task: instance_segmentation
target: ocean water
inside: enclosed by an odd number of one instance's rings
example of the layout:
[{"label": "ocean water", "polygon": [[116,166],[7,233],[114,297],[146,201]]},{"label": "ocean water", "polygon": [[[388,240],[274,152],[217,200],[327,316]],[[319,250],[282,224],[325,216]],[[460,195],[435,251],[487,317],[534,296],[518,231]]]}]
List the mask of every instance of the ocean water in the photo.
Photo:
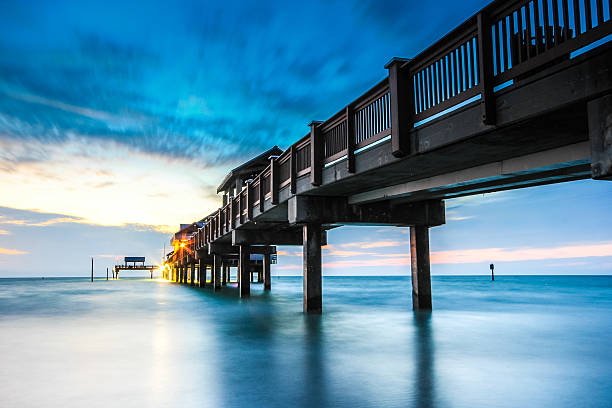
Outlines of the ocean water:
[{"label": "ocean water", "polygon": [[227,287],[220,293],[149,279],[98,280],[91,284],[87,279],[0,279],[0,407],[472,407],[612,407],[612,277],[497,277],[494,283],[486,277],[433,277],[434,312],[414,313],[411,309],[411,289],[409,277],[328,277],[323,280],[324,315],[306,316],[301,313],[301,278],[273,277],[271,293],[264,293],[261,285],[253,285],[250,300],[238,300],[236,287]]}]

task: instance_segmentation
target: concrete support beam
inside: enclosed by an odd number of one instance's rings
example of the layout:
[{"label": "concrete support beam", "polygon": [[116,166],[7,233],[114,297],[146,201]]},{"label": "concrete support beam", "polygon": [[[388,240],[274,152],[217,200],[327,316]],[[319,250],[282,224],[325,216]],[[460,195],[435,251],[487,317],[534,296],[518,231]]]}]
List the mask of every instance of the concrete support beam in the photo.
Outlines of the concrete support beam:
[{"label": "concrete support beam", "polygon": [[322,271],[321,248],[321,225],[311,223],[303,226],[303,309],[305,313],[309,313],[318,314],[322,313]]},{"label": "concrete support beam", "polygon": [[429,247],[429,227],[425,226],[412,226],[410,229],[411,268],[412,276],[412,288],[413,310],[428,310],[432,309],[431,285]]},{"label": "concrete support beam", "polygon": [[229,268],[227,265],[223,264],[222,265],[222,281],[221,283],[224,287],[227,283],[228,279],[228,274]]},{"label": "concrete support beam", "polygon": [[222,267],[221,265],[222,261],[221,256],[220,256],[216,254],[213,257],[212,278],[213,288],[215,291],[220,289],[221,285],[221,275]]},{"label": "concrete support beam", "polygon": [[264,286],[264,290],[271,290],[271,267],[270,254],[264,254],[263,261],[263,274]]},{"label": "concrete support beam", "polygon": [[231,244],[225,243],[209,243],[208,248],[208,255],[219,254],[225,254],[223,255],[232,254],[236,255],[239,254],[239,248]]},{"label": "concrete support beam", "polygon": [[206,273],[206,265],[205,260],[201,259],[199,261],[199,287],[201,288],[205,287]]},{"label": "concrete support beam", "polygon": [[288,201],[288,218],[290,224],[304,224],[308,223],[327,224],[355,224],[407,226],[412,225],[425,225],[432,226],[445,224],[445,211],[444,202],[440,200],[431,200],[407,203],[393,203],[389,201],[360,205],[349,205],[346,197],[293,196]]},{"label": "concrete support beam", "polygon": [[[303,235],[300,228],[295,228],[292,230],[277,231],[247,230],[232,230],[232,243],[235,245],[253,245],[250,250],[254,253],[262,254],[269,253],[276,253],[276,248],[274,245],[303,245]],[[322,245],[325,245],[327,241],[326,231],[322,231],[321,234]]]},{"label": "concrete support beam", "polygon": [[250,297],[250,279],[249,275],[250,253],[248,245],[240,245],[240,255],[238,276],[239,282],[239,290],[241,298]]},{"label": "concrete support beam", "polygon": [[302,240],[301,235],[293,231],[274,231],[252,230],[232,230],[232,245],[250,245],[254,244],[267,245],[277,244],[275,245],[302,245]]},{"label": "concrete support beam", "polygon": [[607,95],[587,103],[589,136],[591,149],[591,174],[593,179],[612,180],[612,95]]},{"label": "concrete support beam", "polygon": [[190,265],[191,270],[190,279],[191,280],[190,285],[193,286],[195,285],[195,275],[196,263],[194,262],[193,261]]},{"label": "concrete support beam", "polygon": [[187,264],[186,264],[182,266],[183,276],[183,284],[187,284],[187,278],[188,268]]}]

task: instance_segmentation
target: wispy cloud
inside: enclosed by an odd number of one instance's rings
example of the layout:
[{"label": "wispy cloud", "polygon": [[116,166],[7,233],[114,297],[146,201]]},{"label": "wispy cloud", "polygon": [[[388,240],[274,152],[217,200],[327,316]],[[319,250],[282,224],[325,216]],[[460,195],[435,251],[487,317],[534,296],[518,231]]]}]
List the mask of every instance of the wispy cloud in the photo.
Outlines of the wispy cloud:
[{"label": "wispy cloud", "polygon": [[0,254],[5,255],[20,255],[28,253],[23,251],[18,250],[10,249],[0,248]]},{"label": "wispy cloud", "polygon": [[274,270],[297,270],[302,269],[302,265],[291,264],[289,265],[281,265],[274,267]]},{"label": "wispy cloud", "polygon": [[0,235],[10,235],[11,233],[11,232],[6,230],[0,229]]},{"label": "wispy cloud", "polygon": [[341,244],[339,246],[344,248],[349,247],[356,247],[362,249],[380,248],[391,247],[396,247],[406,245],[410,243],[399,241],[375,241],[373,242],[353,242]]},{"label": "wispy cloud", "polygon": [[[598,257],[612,256],[612,242],[593,244],[580,244],[546,248],[489,248],[437,251],[431,252],[430,259],[432,264],[451,264],[530,261]],[[332,259],[324,263],[325,268],[357,268],[362,267],[409,266],[411,262],[410,254],[375,254],[356,252],[352,259]],[[553,263],[557,266],[580,265],[581,261],[566,263]]]},{"label": "wispy cloud", "polygon": [[505,248],[490,248],[440,251],[431,253],[431,262],[439,264],[450,263],[450,264],[463,263],[496,262],[531,261],[537,260],[556,259],[580,258],[612,256],[612,243],[600,243],[596,244],[572,245],[544,248],[519,248],[515,249]]}]

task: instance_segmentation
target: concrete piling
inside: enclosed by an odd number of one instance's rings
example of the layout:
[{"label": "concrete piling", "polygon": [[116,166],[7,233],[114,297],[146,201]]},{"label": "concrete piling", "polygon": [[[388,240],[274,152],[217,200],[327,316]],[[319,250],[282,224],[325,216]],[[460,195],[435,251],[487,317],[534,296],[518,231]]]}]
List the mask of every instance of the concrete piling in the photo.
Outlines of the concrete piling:
[{"label": "concrete piling", "polygon": [[221,267],[222,260],[220,255],[214,254],[213,257],[212,279],[213,289],[215,291],[220,289],[221,285],[221,279],[222,265]]},{"label": "concrete piling", "polygon": [[431,285],[429,247],[429,227],[425,226],[412,226],[410,229],[411,268],[412,276],[412,288],[413,310],[432,310]]},{"label": "concrete piling", "polygon": [[264,253],[263,260],[263,266],[262,264],[263,270],[264,290],[268,290],[267,291],[271,290],[271,283],[270,264],[271,262],[269,253],[265,254]]},{"label": "concrete piling", "polygon": [[249,267],[250,255],[249,246],[245,245],[240,245],[239,260],[239,269],[238,274],[240,298],[250,297],[250,275]]},{"label": "concrete piling", "polygon": [[318,314],[322,313],[322,273],[321,250],[321,225],[310,223],[303,226],[303,309],[305,313],[309,313]]}]

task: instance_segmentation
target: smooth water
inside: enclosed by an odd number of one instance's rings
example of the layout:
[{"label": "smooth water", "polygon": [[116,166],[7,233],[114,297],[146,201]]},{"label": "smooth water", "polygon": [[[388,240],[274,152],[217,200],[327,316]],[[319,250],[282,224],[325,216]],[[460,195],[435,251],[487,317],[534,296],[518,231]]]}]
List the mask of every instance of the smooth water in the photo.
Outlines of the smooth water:
[{"label": "smooth water", "polygon": [[324,315],[303,316],[301,278],[273,278],[271,293],[264,293],[260,285],[252,285],[252,298],[247,301],[238,300],[236,289],[228,286],[220,293],[154,280],[124,279],[117,281],[69,279],[0,279],[0,407],[13,407],[467,407],[612,407],[612,277],[497,277],[494,283],[486,277],[433,277],[434,311],[430,314],[416,314],[411,311],[410,278],[324,277]]}]

